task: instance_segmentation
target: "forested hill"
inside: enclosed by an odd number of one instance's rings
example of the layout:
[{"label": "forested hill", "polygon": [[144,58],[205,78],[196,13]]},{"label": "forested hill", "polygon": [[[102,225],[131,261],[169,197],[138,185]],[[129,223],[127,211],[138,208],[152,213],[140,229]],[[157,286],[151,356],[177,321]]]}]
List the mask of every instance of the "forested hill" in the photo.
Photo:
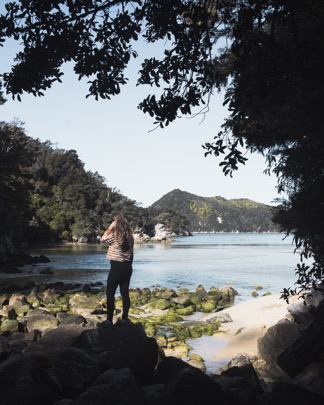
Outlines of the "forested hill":
[{"label": "forested hill", "polygon": [[25,134],[24,130],[16,125],[0,122],[0,167],[1,171],[0,182],[0,238],[6,236],[13,242],[58,242],[62,241],[95,242],[111,221],[111,213],[116,210],[123,210],[136,233],[154,236],[155,224],[163,224],[172,233],[180,235],[188,235],[192,232],[264,232],[277,230],[271,220],[271,212],[268,206],[247,200],[227,200],[221,197],[206,198],[178,190],[171,191],[148,208],[140,207],[135,200],[130,199],[107,185],[105,179],[96,172],[86,171],[75,150],[66,150],[55,148],[49,141],[43,142],[33,139]]},{"label": "forested hill", "polygon": [[148,210],[139,206],[136,202],[121,194],[118,190],[107,185],[105,179],[96,172],[86,171],[83,164],[75,150],[66,150],[53,147],[50,141],[42,142],[27,136],[22,128],[12,124],[0,122],[0,238],[6,236],[14,243],[29,242],[58,242],[65,241],[94,242],[100,237],[111,221],[111,213],[117,210],[122,210],[130,221],[134,231],[142,231],[149,235],[153,233],[154,227],[149,217]]},{"label": "forested hill", "polygon": [[165,195],[153,204],[150,208],[151,212],[169,210],[175,211],[179,213],[189,221],[190,232],[271,232],[278,231],[278,227],[272,222],[272,207],[246,199],[239,199],[227,200],[221,197],[202,197],[176,189]]}]

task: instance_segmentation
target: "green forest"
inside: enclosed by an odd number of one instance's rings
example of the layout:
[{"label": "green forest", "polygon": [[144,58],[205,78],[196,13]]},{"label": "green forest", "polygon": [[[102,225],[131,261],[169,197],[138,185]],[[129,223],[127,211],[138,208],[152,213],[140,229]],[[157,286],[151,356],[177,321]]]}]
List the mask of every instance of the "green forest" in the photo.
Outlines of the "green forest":
[{"label": "green forest", "polygon": [[215,232],[279,232],[279,227],[272,220],[274,207],[272,207],[246,199],[238,199],[228,200],[222,197],[202,197],[178,189],[172,191],[165,195],[153,204],[150,208],[150,212],[159,211],[164,211],[168,209],[176,210],[182,214],[188,221],[192,232],[206,232],[210,233]]},{"label": "green forest", "polygon": [[[86,171],[75,150],[65,150],[54,147],[50,141],[42,142],[26,135],[22,127],[16,124],[0,122],[0,169],[2,174],[0,184],[0,196],[1,236],[6,235],[13,242],[41,243],[60,242],[96,242],[110,223],[112,213],[117,210],[122,210],[128,218],[135,233],[153,236],[155,223],[163,223],[173,234],[188,234],[192,231],[259,231],[270,231],[274,229],[268,207],[255,203],[257,208],[250,210],[246,205],[236,209],[232,208],[233,202],[226,204],[226,223],[232,225],[215,229],[212,219],[203,226],[198,227],[195,218],[190,210],[184,208],[182,201],[184,194],[174,193],[172,201],[168,201],[168,197],[164,197],[148,208],[143,208],[135,201],[125,196],[115,188],[107,185],[105,179],[97,172]],[[247,214],[253,211],[254,216],[259,208],[264,215],[257,221]]]},{"label": "green forest", "polygon": [[148,234],[152,234],[153,227],[147,209],[138,206],[136,202],[124,196],[117,190],[106,185],[105,179],[96,172],[86,171],[83,164],[75,150],[66,150],[54,148],[50,141],[42,142],[33,139],[25,134],[22,128],[16,125],[2,122],[0,126],[0,169],[2,174],[0,184],[1,205],[0,203],[1,230],[0,234],[8,236],[11,241],[18,242],[55,242],[59,241],[74,242],[95,242],[98,236],[102,234],[111,221],[110,217],[113,211],[122,209],[131,223],[135,231],[141,230]]}]

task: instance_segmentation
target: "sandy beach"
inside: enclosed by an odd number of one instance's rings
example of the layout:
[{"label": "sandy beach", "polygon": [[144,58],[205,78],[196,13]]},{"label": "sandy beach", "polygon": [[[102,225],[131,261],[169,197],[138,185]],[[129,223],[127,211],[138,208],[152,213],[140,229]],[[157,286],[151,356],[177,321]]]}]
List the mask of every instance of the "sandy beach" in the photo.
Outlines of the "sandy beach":
[{"label": "sandy beach", "polygon": [[[240,303],[221,312],[231,315],[232,322],[223,323],[219,333],[212,337],[202,338],[200,341],[193,344],[194,350],[204,358],[208,358],[209,362],[222,364],[225,365],[231,359],[240,353],[246,353],[250,355],[257,355],[257,340],[265,334],[268,328],[275,324],[280,320],[285,318],[288,314],[288,308],[296,299],[287,304],[283,299],[280,299],[280,294],[254,298],[252,300]],[[215,314],[207,314],[198,319],[201,320],[206,320],[211,317],[215,316]]]}]

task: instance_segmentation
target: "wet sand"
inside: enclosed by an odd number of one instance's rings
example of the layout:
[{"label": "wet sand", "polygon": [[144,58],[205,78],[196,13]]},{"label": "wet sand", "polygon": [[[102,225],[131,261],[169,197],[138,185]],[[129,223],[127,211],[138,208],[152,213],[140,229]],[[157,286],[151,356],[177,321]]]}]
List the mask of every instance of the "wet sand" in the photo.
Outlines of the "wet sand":
[{"label": "wet sand", "polygon": [[[222,323],[219,333],[211,337],[204,337],[190,342],[194,351],[203,357],[208,367],[222,366],[240,353],[246,353],[250,355],[257,355],[258,351],[257,346],[257,340],[265,334],[268,328],[275,324],[282,319],[289,315],[287,308],[294,302],[296,302],[297,298],[291,299],[289,304],[280,298],[280,294],[277,294],[253,299],[245,302],[240,303],[221,312],[231,315],[232,322]],[[215,316],[215,313],[202,316],[198,320],[205,320]]]}]

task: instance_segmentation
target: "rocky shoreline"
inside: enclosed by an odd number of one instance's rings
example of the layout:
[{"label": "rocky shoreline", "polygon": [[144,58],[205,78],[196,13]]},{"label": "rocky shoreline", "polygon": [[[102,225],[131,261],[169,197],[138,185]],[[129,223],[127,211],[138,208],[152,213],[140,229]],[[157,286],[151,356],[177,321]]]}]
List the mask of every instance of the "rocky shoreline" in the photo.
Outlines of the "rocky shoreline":
[{"label": "rocky shoreline", "polygon": [[[232,308],[236,292],[230,287],[206,291],[203,286],[198,286],[194,292],[162,288],[130,290],[131,300],[130,323],[122,324],[118,318],[121,307],[120,297],[116,301],[117,312],[113,326],[106,323],[104,287],[99,284],[81,286],[81,290],[75,285],[56,284],[35,286],[31,283],[23,286],[18,290],[3,289],[0,294],[0,399],[1,405],[38,404],[73,405],[98,404],[145,404],[149,405],[170,404],[196,404],[219,403],[231,405],[242,404],[304,404],[303,400],[307,397],[307,403],[322,404],[324,397],[323,387],[313,368],[295,378],[289,377],[276,363],[277,355],[295,340],[310,322],[309,312],[314,316],[315,299],[306,306],[292,308],[290,317],[270,327],[258,342],[259,356],[253,356],[243,353],[232,359],[227,366],[207,374],[204,360],[198,355],[191,354],[187,340],[205,335],[214,336],[231,320],[225,310]],[[198,312],[205,313],[207,318],[203,321],[188,320],[188,316]]]}]

